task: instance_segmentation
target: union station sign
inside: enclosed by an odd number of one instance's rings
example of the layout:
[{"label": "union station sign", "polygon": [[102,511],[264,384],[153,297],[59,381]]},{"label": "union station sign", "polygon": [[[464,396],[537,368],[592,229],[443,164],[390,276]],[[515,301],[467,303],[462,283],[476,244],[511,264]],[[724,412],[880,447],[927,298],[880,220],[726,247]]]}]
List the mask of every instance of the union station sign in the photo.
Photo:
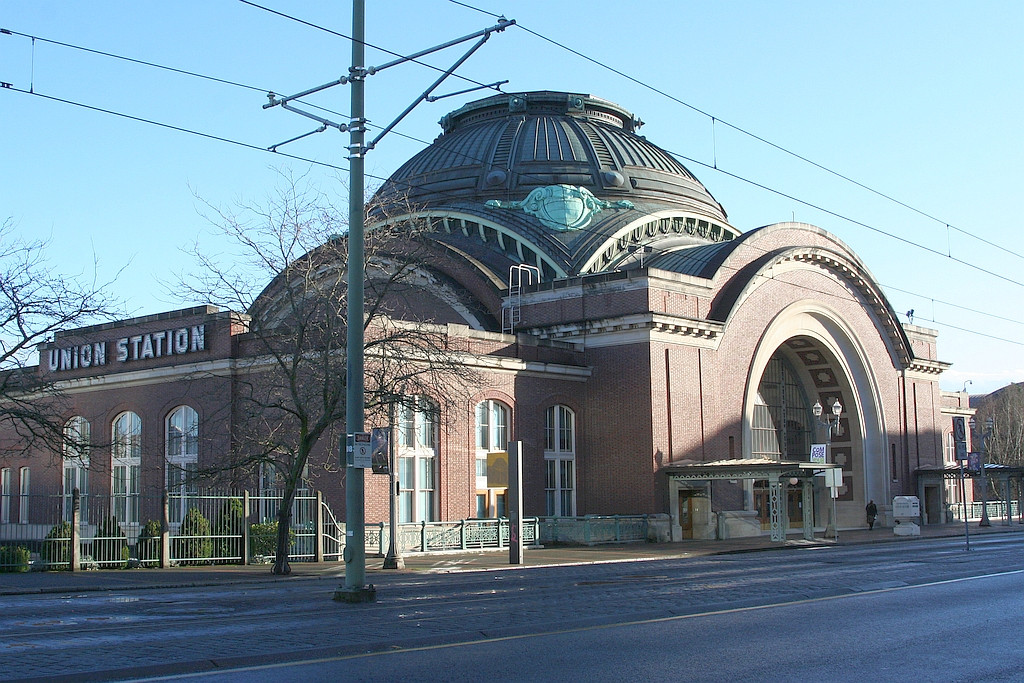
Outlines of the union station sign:
[{"label": "union station sign", "polygon": [[[142,360],[184,355],[206,350],[205,333],[205,324],[168,330],[135,335],[118,338],[111,343],[106,340],[57,348],[48,349],[48,367],[51,372],[67,371],[108,365],[108,362],[127,363]],[[108,342],[113,347],[108,349]]]}]

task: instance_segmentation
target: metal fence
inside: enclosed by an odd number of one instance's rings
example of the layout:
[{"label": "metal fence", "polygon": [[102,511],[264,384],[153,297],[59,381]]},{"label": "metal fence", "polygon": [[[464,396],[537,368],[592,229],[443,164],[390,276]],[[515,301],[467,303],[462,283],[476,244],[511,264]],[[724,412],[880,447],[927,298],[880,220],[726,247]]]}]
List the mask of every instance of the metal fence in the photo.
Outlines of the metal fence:
[{"label": "metal fence", "polygon": [[[591,545],[648,541],[650,532],[650,520],[648,515],[524,518],[523,541],[525,545],[537,546],[543,543],[559,543]],[[507,547],[509,542],[509,519],[495,519],[474,519],[446,522],[424,522],[399,525],[396,539],[398,552],[428,552],[500,548]],[[390,541],[389,526],[384,523],[366,526],[366,550],[368,554],[386,555]]]},{"label": "metal fence", "polygon": [[[1005,519],[1006,515],[1006,502],[1001,500],[987,502],[987,511],[989,519]],[[985,504],[979,501],[975,501],[967,504],[967,516],[968,520],[980,520],[982,517],[982,511]],[[952,520],[957,521],[963,521],[963,517],[964,509],[962,503],[948,505],[949,512]],[[1014,518],[1020,518],[1020,507],[1018,501],[1010,501],[1010,514],[1011,520]]]},{"label": "metal fence", "polygon": [[[510,527],[508,518],[493,519],[472,519],[443,522],[424,522],[399,524],[396,539],[397,549],[401,552],[433,552],[457,550],[486,549],[509,547]],[[368,554],[385,555],[390,545],[389,526],[383,522],[365,527],[365,547]],[[539,518],[523,518],[523,544],[529,546],[538,544]]]},{"label": "metal fence", "polygon": [[649,539],[650,523],[648,515],[623,515],[603,516],[593,515],[581,517],[549,517],[542,520],[540,526],[540,539],[547,543],[564,543],[588,545],[633,542],[645,542]]},{"label": "metal fence", "polygon": [[[157,498],[134,495],[130,501],[110,496],[35,495],[27,497],[30,523],[0,523],[0,571],[26,571],[31,568],[55,570],[234,563],[271,562],[275,558],[277,531],[276,515],[282,496],[280,491],[262,491],[259,496],[243,492],[194,492]],[[319,494],[305,491],[296,495],[291,512],[289,560],[295,561],[340,559],[339,532],[333,514]],[[325,529],[324,519],[330,520],[331,529]]]},{"label": "metal fence", "polygon": [[[258,563],[274,561],[277,541],[277,512],[282,498],[281,491],[243,492],[204,491],[156,498],[137,497],[130,501],[108,496],[33,496],[29,502],[32,524],[0,523],[0,571],[26,571],[33,568],[53,570]],[[647,541],[650,528],[648,515],[526,518],[523,524],[523,544],[529,546],[550,543],[596,544]],[[396,539],[400,552],[430,552],[508,548],[511,532],[508,518],[400,524]],[[289,561],[342,561],[345,529],[318,492],[302,491],[294,498],[290,528]],[[368,555],[385,556],[390,542],[390,526],[384,523],[365,526],[365,547]]]}]

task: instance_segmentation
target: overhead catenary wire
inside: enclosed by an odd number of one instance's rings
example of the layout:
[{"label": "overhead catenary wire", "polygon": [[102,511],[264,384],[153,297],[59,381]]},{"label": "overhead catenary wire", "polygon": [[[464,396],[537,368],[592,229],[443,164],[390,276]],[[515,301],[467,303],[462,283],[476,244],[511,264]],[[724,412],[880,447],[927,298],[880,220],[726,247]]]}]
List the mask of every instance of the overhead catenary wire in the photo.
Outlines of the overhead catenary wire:
[{"label": "overhead catenary wire", "polygon": [[[133,121],[228,144],[264,153],[274,153],[287,158],[322,167],[345,172],[349,171],[347,167],[301,156],[278,151],[272,152],[261,146],[154,120],[37,92],[31,92],[20,88],[12,87],[4,89],[122,118]],[[1024,321],[1015,320],[980,310],[941,301],[938,302],[980,315],[1023,325]],[[984,337],[1016,344],[1020,342],[960,327],[931,318],[931,322]],[[883,285],[883,287],[929,300],[929,296]],[[384,182],[390,179],[368,173],[367,177]],[[419,142],[425,141],[403,134],[408,139]],[[858,223],[839,214],[833,214],[839,218]],[[805,288],[794,283],[786,283],[796,287]],[[941,257],[945,257],[943,253],[932,251]],[[655,251],[665,251],[655,247]],[[427,146],[433,143],[425,142]],[[747,180],[737,176],[741,180]]]},{"label": "overhead catenary wire", "polygon": [[[865,223],[850,218],[839,213],[830,211],[814,204],[778,191],[759,183],[750,180],[738,175],[729,173],[717,168],[717,158],[712,166],[691,158],[676,154],[680,158],[723,173],[743,182],[749,183],[762,189],[801,203],[839,218],[874,231],[891,238],[940,256],[945,256],[968,267],[976,268],[988,274],[1015,284],[1021,283],[996,273],[981,268],[967,261],[954,258],[928,247],[887,232]],[[265,148],[224,137],[136,116],[52,96],[34,92],[34,79],[29,91],[14,89],[27,94],[39,96],[48,99],[132,120],[227,143],[266,152]],[[237,82],[213,77],[194,72],[161,65],[88,48],[84,48],[67,43],[40,38],[41,42],[46,42],[76,49],[81,49],[104,56],[134,62],[145,66],[157,68],[175,72],[190,76],[218,82],[225,84],[266,93],[266,89]],[[282,156],[311,164],[343,171],[347,171],[345,167],[295,155],[276,152]],[[984,315],[989,315],[997,319],[1001,317],[966,307],[959,307],[963,310],[969,310]],[[430,142],[420,140],[414,137],[399,133],[397,133],[408,139],[416,141],[429,146]],[[39,37],[6,30],[3,32],[31,38],[34,40]],[[986,240],[980,240],[997,248],[1003,248]],[[902,290],[896,290],[916,296],[926,296]],[[944,324],[959,330],[956,326],[934,321],[938,324]],[[713,126],[718,117],[711,117]],[[386,179],[371,175],[370,177],[380,180]],[[255,3],[246,2],[245,4],[256,6]],[[947,229],[957,229],[947,225]],[[382,50],[391,54],[398,54],[388,51]],[[335,34],[347,38],[341,34]],[[1010,320],[1012,322],[1022,323]]]},{"label": "overhead catenary wire", "polygon": [[[346,40],[353,41],[352,37],[343,33],[260,4],[249,0],[237,0],[243,4],[278,16]],[[435,66],[423,61],[362,40],[363,45],[391,56],[402,59],[439,72],[445,72],[443,68]],[[500,92],[500,85],[488,84],[456,74],[451,74],[451,77],[470,83],[482,89],[492,89]]]},{"label": "overhead catenary wire", "polygon": [[[915,213],[925,218],[1010,255],[1024,259],[1024,254],[984,238],[973,232],[958,227],[930,213],[822,164],[736,124],[730,122],[685,101],[664,90],[620,70],[602,61],[531,29],[517,21],[516,27],[539,39],[608,71],[711,120],[714,136],[714,126],[716,122],[787,155]],[[491,13],[458,0],[449,0],[451,3],[493,16]],[[711,168],[717,169],[717,148],[715,160]]]},{"label": "overhead catenary wire", "polygon": [[[709,118],[712,126],[712,135],[717,140],[715,129],[716,121],[781,151],[932,220],[942,222],[947,231],[947,249],[946,253],[856,220],[763,184],[727,171],[718,166],[716,141],[713,161],[709,164],[672,151],[676,157],[704,167],[763,190],[794,201],[936,255],[945,256],[951,260],[1016,285],[1024,286],[1021,282],[953,256],[948,237],[949,230],[955,230],[980,242],[1011,255],[1024,258],[1021,254],[997,243],[956,227],[912,206],[854,180],[707,112],[642,81],[517,23],[516,26],[541,39],[610,71]],[[6,33],[142,65],[264,93],[274,90],[124,56],[7,29],[2,29]],[[239,0],[239,2],[347,40],[353,40],[348,35],[248,0]],[[474,84],[478,88],[499,90],[503,82],[486,84],[455,74],[451,76]],[[501,16],[455,0],[448,1],[493,17]],[[402,58],[402,54],[380,46],[364,43],[386,54]],[[303,104],[336,115],[345,116],[336,111],[304,101]],[[445,70],[415,59],[407,60],[440,72]],[[278,152],[278,145],[274,145],[271,151]],[[417,139],[402,135],[408,139]]]}]

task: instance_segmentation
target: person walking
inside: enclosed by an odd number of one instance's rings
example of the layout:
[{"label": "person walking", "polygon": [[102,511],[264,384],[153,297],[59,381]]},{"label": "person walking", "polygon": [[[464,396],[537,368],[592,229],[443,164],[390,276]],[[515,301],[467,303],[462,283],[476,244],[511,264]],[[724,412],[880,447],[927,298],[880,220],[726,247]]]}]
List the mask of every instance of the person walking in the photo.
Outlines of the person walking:
[{"label": "person walking", "polygon": [[866,517],[869,528],[869,530],[872,530],[878,513],[877,507],[873,500],[869,500],[869,503],[865,506],[866,513]]}]

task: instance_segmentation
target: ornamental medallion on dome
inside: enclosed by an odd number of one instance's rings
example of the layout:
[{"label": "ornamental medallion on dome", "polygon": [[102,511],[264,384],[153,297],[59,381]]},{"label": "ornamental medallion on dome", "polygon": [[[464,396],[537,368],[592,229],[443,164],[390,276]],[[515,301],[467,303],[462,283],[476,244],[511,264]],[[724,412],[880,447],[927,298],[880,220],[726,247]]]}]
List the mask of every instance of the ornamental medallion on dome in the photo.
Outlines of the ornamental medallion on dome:
[{"label": "ornamental medallion on dome", "polygon": [[634,209],[632,202],[625,200],[610,202],[599,199],[586,188],[563,185],[552,185],[533,189],[523,201],[512,201],[488,200],[486,206],[497,208],[512,209],[521,208],[524,212],[537,218],[545,226],[556,231],[569,231],[582,229],[589,225],[596,214],[606,209]]}]

